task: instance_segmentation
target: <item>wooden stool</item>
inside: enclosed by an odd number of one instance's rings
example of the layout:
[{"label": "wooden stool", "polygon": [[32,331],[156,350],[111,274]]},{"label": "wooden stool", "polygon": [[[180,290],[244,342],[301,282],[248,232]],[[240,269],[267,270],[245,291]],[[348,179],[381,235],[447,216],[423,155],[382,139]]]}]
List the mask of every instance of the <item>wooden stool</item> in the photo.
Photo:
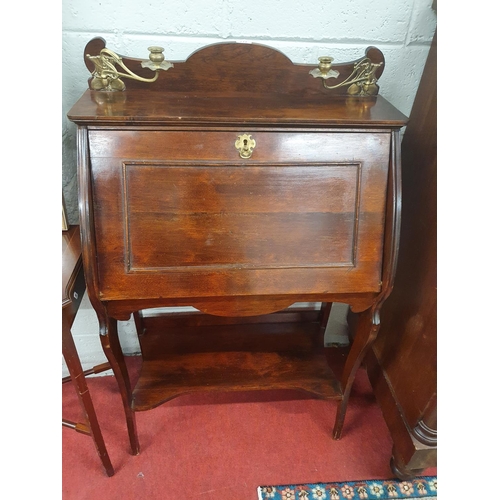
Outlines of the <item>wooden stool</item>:
[{"label": "wooden stool", "polygon": [[109,363],[105,363],[83,372],[81,364],[71,332],[71,328],[75,318],[85,290],[85,284],[81,253],[79,226],[71,226],[68,231],[62,233],[62,353],[71,376],[63,378],[62,383],[72,381],[78,396],[84,415],[84,423],[76,423],[66,419],[62,419],[63,426],[71,428],[79,432],[92,437],[102,463],[108,476],[112,476],[114,471],[107,452],[95,411],[85,379],[86,375],[97,373],[110,369]]}]

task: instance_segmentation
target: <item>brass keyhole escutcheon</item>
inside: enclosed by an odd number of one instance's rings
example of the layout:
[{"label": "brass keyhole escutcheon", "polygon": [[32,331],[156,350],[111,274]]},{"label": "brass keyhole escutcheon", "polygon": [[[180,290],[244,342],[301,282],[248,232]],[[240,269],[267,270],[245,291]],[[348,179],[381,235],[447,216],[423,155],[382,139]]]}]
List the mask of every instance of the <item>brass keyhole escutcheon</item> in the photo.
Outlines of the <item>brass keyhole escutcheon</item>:
[{"label": "brass keyhole escutcheon", "polygon": [[240,157],[245,159],[250,158],[256,145],[256,140],[252,139],[251,135],[244,134],[239,136],[235,143],[235,147],[239,150]]}]

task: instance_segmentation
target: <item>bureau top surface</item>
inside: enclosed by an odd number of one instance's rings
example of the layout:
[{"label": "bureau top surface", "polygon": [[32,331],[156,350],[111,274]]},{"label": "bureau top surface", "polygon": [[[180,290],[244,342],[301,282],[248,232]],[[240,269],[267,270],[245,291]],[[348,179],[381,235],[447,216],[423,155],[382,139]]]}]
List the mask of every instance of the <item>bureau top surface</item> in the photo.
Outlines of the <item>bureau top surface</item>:
[{"label": "bureau top surface", "polygon": [[76,123],[84,125],[220,125],[300,126],[387,127],[400,127],[406,124],[407,118],[385,99],[381,96],[360,97],[342,96],[316,96],[300,97],[283,94],[222,93],[198,94],[175,92],[163,92],[133,89],[122,92],[107,92],[87,90],[68,113],[69,119]]}]

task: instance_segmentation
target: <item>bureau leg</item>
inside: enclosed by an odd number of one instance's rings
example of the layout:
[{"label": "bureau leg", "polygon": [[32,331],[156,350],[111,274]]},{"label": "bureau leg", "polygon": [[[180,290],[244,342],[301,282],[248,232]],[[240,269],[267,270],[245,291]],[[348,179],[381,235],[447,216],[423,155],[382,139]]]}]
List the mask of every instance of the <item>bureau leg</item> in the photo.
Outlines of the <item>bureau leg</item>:
[{"label": "bureau leg", "polygon": [[332,302],[322,302],[321,305],[320,315],[321,321],[321,328],[325,330],[330,316],[333,304]]},{"label": "bureau leg", "polygon": [[145,333],[143,321],[143,315],[142,311],[136,311],[133,313],[133,317],[136,328],[137,334],[139,336],[143,335]]},{"label": "bureau leg", "polygon": [[343,396],[337,408],[337,413],[333,433],[333,438],[337,440],[341,438],[341,435],[352,385],[357,371],[376,337],[379,330],[380,324],[378,313],[378,309],[371,308],[358,315],[355,334],[353,342],[346,360],[342,375],[341,386]]},{"label": "bureau leg", "polygon": [[135,414],[131,407],[132,399],[132,391],[128,372],[118,336],[116,319],[106,317],[105,324],[100,327],[101,334],[100,339],[105,354],[112,368],[119,387],[125,413],[128,432],[132,453],[137,456],[140,450],[136,425]]}]

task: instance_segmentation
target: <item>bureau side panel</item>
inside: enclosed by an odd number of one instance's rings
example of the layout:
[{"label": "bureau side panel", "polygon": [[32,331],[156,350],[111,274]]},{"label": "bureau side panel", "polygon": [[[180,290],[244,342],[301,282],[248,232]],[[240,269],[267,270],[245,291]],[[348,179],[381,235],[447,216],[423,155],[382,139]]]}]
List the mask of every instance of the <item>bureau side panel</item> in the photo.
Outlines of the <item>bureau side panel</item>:
[{"label": "bureau side panel", "polygon": [[389,135],[382,133],[255,133],[256,152],[250,159],[242,160],[234,146],[236,132],[103,131],[90,132],[90,140],[101,295],[104,300],[132,298],[189,297],[326,293],[375,292],[379,290],[389,147]]}]

